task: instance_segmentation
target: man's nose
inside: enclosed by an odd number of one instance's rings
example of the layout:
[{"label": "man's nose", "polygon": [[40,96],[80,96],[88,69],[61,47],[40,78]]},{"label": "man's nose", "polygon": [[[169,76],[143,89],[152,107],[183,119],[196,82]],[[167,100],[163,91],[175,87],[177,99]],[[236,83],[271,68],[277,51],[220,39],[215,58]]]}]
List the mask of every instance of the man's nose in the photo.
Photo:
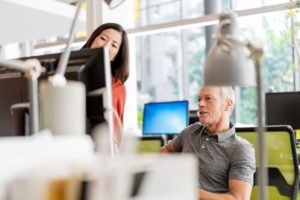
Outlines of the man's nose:
[{"label": "man's nose", "polygon": [[205,104],[206,103],[202,100],[199,100],[198,103],[198,107],[204,106]]}]

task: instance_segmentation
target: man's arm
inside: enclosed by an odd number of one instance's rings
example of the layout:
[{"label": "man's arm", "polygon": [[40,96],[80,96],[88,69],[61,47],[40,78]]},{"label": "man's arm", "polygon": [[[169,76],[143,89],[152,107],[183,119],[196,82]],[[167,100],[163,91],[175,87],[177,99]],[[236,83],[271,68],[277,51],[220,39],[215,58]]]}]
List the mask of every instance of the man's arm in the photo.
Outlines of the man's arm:
[{"label": "man's arm", "polygon": [[249,183],[244,181],[239,180],[235,180],[231,179],[230,181],[229,179],[229,193],[223,194],[209,192],[202,189],[198,189],[197,192],[198,192],[199,200],[249,200],[251,195],[252,187],[253,186]]},{"label": "man's arm", "polygon": [[168,141],[168,144],[164,146],[160,149],[160,153],[171,153],[175,152],[173,145],[173,141],[172,139],[169,143]]}]

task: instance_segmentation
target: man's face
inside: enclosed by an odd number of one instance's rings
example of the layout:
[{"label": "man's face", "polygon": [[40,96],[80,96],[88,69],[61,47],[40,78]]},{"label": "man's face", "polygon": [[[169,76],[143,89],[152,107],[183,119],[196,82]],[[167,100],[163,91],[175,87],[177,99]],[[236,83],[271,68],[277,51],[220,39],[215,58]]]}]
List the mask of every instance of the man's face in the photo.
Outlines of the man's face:
[{"label": "man's face", "polygon": [[221,122],[224,117],[225,117],[226,101],[222,96],[221,93],[221,89],[218,87],[209,86],[205,86],[200,89],[200,90],[198,98],[198,107],[200,116],[199,118],[201,123],[207,125],[215,125]]}]

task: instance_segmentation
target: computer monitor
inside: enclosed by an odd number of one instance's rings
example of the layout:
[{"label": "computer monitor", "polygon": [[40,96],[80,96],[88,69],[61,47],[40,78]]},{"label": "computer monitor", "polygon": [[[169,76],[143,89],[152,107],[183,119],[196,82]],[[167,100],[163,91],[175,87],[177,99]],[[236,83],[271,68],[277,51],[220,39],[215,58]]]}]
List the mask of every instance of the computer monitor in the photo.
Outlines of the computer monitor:
[{"label": "computer monitor", "polygon": [[294,130],[299,129],[300,129],[300,92],[282,92],[278,93],[266,93],[265,104],[266,102],[266,125],[291,125]]},{"label": "computer monitor", "polygon": [[[13,121],[11,117],[11,106],[18,103],[28,102],[28,86],[27,79],[25,78],[23,73],[9,69],[0,66],[0,92],[1,96],[0,111],[0,136],[23,135],[19,131],[23,132],[24,130],[13,131],[13,126],[12,128]],[[104,49],[100,48],[96,49],[84,49],[76,51],[72,51],[68,62],[65,76],[69,80],[75,80],[83,82],[85,84],[87,93],[103,87],[105,87]],[[101,96],[94,96],[90,97],[87,97],[87,115],[88,133],[95,124],[104,121],[102,98]],[[40,76],[39,80],[45,79],[49,76],[54,74],[61,54],[57,53],[55,54],[51,54],[39,56],[18,58],[24,60],[31,58],[37,58],[46,69],[46,71]]]},{"label": "computer monitor", "polygon": [[152,135],[163,134],[172,135],[180,133],[188,124],[189,121],[188,116],[188,101],[184,100],[182,101],[160,102],[156,102],[148,103],[144,105],[143,126],[143,135]]},{"label": "computer monitor", "polygon": [[189,125],[193,124],[200,121],[199,120],[198,110],[190,110],[189,113]]}]

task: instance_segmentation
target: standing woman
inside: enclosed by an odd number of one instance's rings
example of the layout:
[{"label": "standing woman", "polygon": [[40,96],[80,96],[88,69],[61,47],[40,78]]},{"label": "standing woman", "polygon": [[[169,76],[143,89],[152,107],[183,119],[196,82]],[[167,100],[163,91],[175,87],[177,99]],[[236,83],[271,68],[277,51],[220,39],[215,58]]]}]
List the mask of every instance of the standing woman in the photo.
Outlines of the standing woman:
[{"label": "standing woman", "polygon": [[[94,31],[89,38],[86,43],[82,48],[92,48],[107,47],[109,51],[109,58],[111,62],[112,72],[112,95],[113,107],[117,113],[123,125],[124,110],[126,98],[126,89],[124,84],[129,76],[129,56],[128,41],[127,34],[121,25],[114,23],[106,23],[101,25],[96,29]],[[118,125],[118,121],[114,113],[115,140],[116,144],[120,145],[121,141],[122,135],[121,131]]]}]

